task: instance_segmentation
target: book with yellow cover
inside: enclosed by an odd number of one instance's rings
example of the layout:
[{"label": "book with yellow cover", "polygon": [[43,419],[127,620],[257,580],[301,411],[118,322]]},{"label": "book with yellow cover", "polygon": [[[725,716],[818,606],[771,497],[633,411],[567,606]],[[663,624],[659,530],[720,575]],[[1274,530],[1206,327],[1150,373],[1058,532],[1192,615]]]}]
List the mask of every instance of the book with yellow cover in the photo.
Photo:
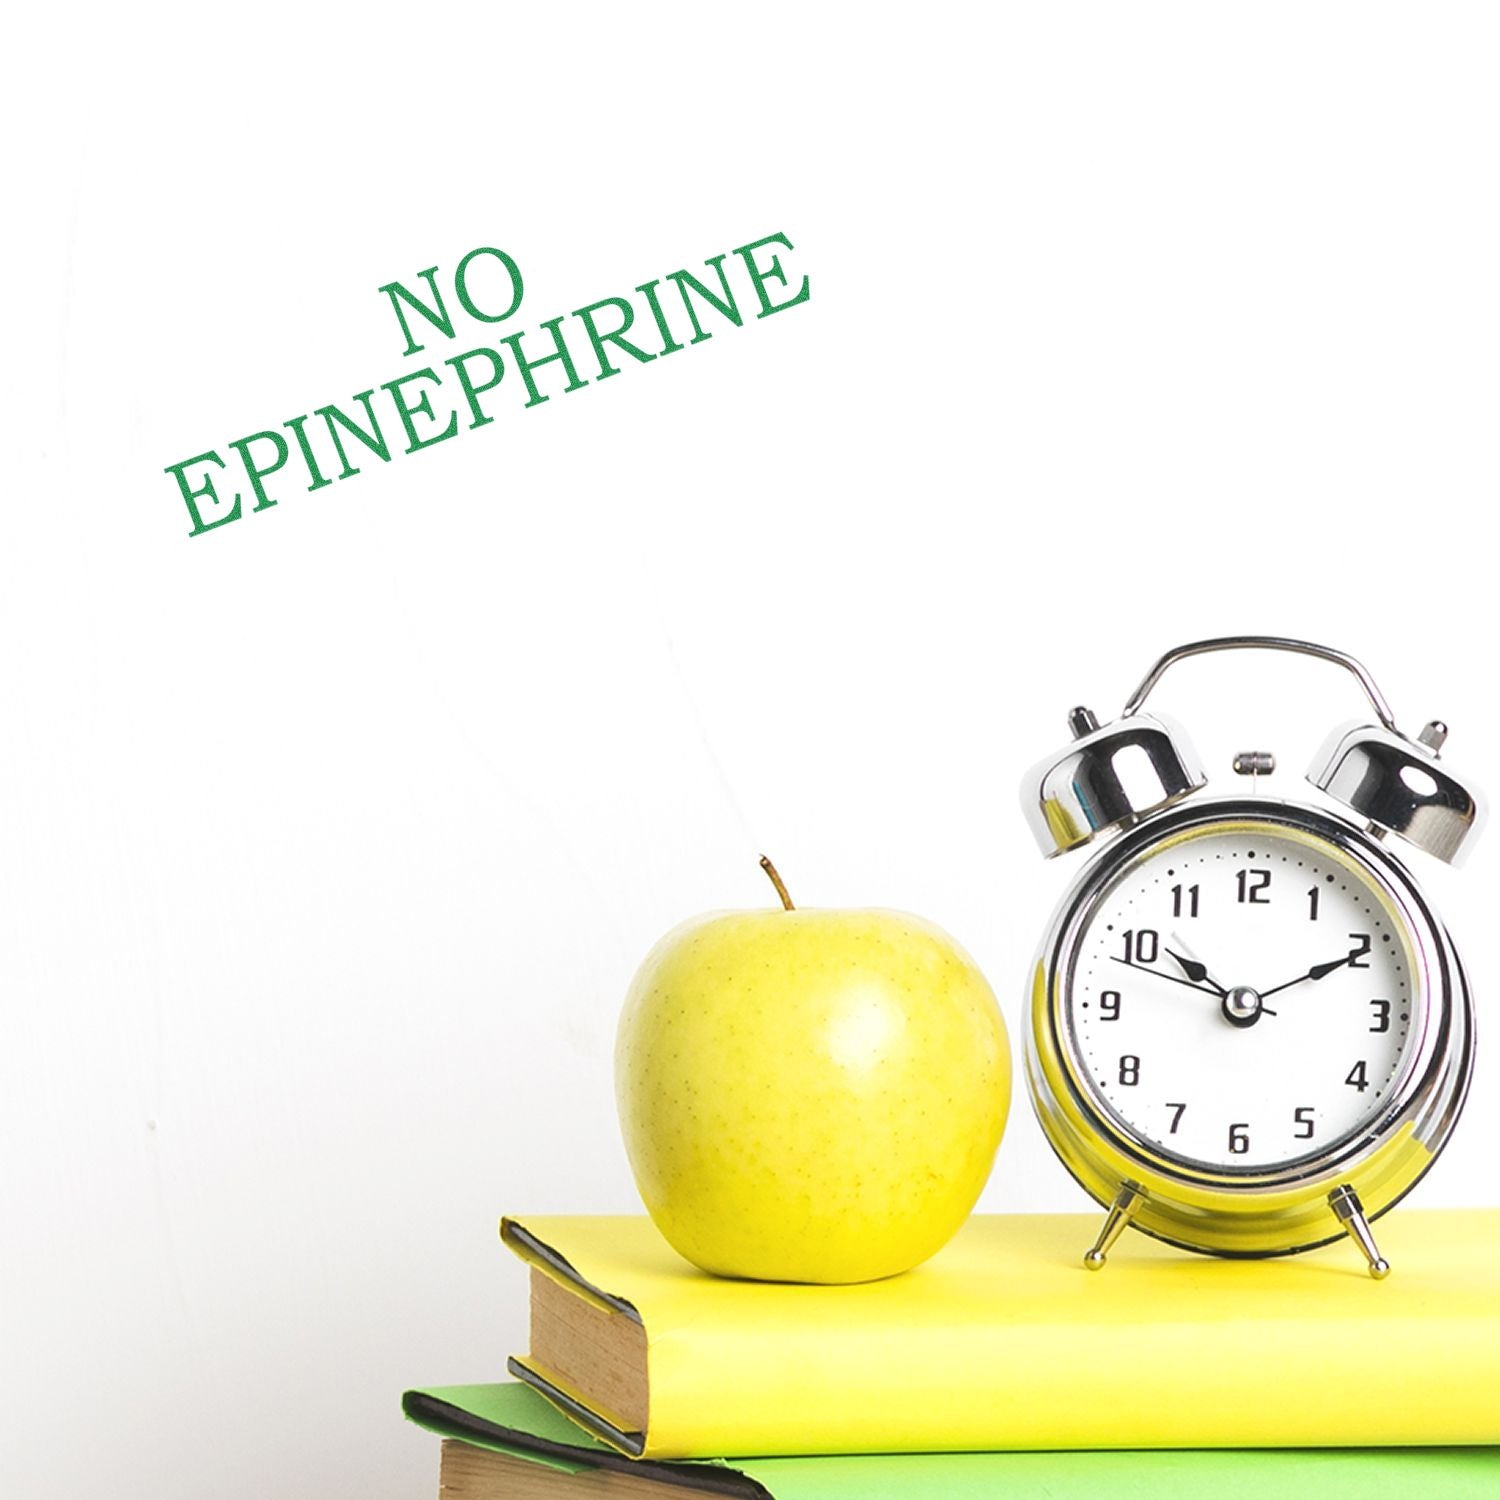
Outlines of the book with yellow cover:
[{"label": "book with yellow cover", "polygon": [[502,1220],[503,1241],[531,1266],[531,1349],[509,1367],[591,1432],[629,1454],[655,1457],[1106,1448],[1218,1448],[1497,1444],[1500,1433],[1500,1210],[1399,1211],[1382,1222],[1382,1244],[1396,1269],[1379,1283],[1341,1246],[1280,1260],[1238,1261],[1192,1256],[1137,1235],[1097,1275],[1082,1269],[1079,1253],[1098,1225],[1091,1215],[975,1216],[933,1260],[901,1277],[848,1287],[774,1284],[712,1278],[678,1257],[644,1216],[573,1216]]}]

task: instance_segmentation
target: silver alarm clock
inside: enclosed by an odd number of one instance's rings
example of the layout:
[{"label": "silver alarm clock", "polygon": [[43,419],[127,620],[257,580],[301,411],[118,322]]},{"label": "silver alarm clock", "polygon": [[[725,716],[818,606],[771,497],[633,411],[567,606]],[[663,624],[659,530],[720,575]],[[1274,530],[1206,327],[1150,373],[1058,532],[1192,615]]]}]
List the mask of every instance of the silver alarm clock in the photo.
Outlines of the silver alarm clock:
[{"label": "silver alarm clock", "polygon": [[[1466,1097],[1474,1055],[1473,1003],[1455,945],[1419,887],[1382,841],[1390,833],[1451,864],[1465,855],[1484,817],[1480,794],[1452,774],[1439,755],[1447,729],[1430,722],[1414,740],[1402,735],[1370,674],[1351,656],[1316,644],[1276,637],[1240,636],[1189,643],[1161,657],[1111,724],[1080,708],[1070,714],[1073,743],[1030,773],[1022,793],[1025,815],[1049,858],[1112,836],[1058,905],[1031,975],[1027,1067],[1030,1094],[1047,1139],[1072,1175],[1108,1212],[1085,1263],[1097,1269],[1126,1225],[1193,1251],[1240,1257],[1288,1254],[1351,1235],[1377,1278],[1389,1271],[1370,1226],[1414,1185],[1446,1142]],[[1337,664],[1357,677],[1379,721],[1335,730],[1307,774],[1338,811],[1261,795],[1198,798],[1207,778],[1180,725],[1141,710],[1164,671],[1185,657],[1243,647],[1296,652]],[[1275,770],[1271,753],[1249,750],[1232,767],[1257,782]]]}]

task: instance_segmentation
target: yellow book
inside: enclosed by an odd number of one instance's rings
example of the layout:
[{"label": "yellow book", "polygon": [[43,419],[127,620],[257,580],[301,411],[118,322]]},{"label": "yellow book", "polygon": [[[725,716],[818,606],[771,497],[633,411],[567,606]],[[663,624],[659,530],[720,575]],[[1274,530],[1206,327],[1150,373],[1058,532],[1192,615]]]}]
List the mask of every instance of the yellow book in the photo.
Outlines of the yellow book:
[{"label": "yellow book", "polygon": [[1190,1255],[1136,1235],[1095,1275],[1079,1263],[1098,1220],[1078,1215],[975,1216],[943,1251],[917,1270],[885,1281],[842,1287],[739,1282],[706,1275],[678,1257],[644,1216],[568,1216],[502,1220],[502,1240],[531,1266],[531,1350],[509,1366],[591,1432],[631,1455],[655,1457],[1056,1449],[1456,1445],[1500,1443],[1500,1210],[1398,1211],[1382,1221],[1381,1243],[1395,1270],[1377,1283],[1345,1245],[1278,1260],[1222,1260]]}]

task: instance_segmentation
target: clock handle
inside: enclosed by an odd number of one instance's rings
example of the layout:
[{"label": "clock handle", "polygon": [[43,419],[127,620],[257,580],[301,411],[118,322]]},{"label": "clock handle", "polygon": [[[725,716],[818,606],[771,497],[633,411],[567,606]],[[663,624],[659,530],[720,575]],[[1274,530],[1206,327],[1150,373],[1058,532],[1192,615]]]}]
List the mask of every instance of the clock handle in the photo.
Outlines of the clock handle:
[{"label": "clock handle", "polygon": [[1313,643],[1284,637],[1247,635],[1214,638],[1186,644],[1169,651],[1157,661],[1126,704],[1122,716],[1128,717],[1138,713],[1152,690],[1168,668],[1176,662],[1191,656],[1232,649],[1261,649],[1293,652],[1329,661],[1346,669],[1358,679],[1384,728],[1393,732],[1399,732],[1388,704],[1368,671],[1357,659],[1347,653]]}]

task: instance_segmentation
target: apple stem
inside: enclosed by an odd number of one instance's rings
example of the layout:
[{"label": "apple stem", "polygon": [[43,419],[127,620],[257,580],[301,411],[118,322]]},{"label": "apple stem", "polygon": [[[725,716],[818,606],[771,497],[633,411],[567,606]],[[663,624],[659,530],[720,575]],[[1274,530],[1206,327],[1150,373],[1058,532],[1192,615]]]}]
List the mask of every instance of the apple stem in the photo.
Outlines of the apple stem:
[{"label": "apple stem", "polygon": [[785,909],[789,911],[795,908],[785,885],[771,860],[763,854],[758,861],[773,884]]}]

